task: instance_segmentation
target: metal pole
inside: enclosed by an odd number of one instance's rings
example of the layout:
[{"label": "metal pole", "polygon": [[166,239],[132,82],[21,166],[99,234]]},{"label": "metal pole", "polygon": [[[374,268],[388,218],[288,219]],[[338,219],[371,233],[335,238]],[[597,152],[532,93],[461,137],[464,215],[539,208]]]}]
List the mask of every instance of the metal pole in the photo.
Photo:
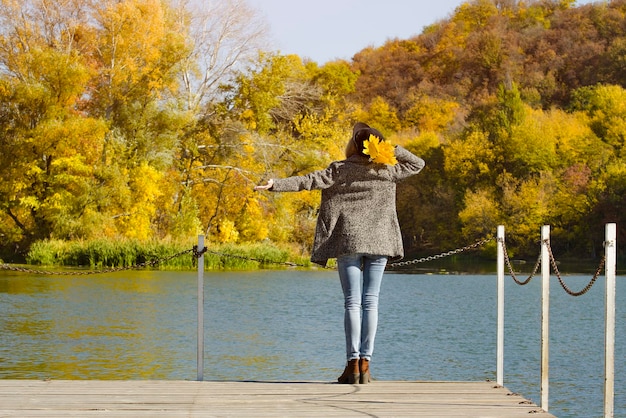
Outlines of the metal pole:
[{"label": "metal pole", "polygon": [[616,286],[616,223],[610,223],[605,225],[605,261],[606,291],[605,304],[606,308],[605,329],[605,376],[604,399],[604,418],[614,418],[614,360],[615,332],[615,308]]},{"label": "metal pole", "polygon": [[496,366],[497,372],[497,384],[504,387],[504,301],[504,245],[505,233],[503,224],[497,227],[497,368]]},{"label": "metal pole", "polygon": [[542,277],[542,318],[541,341],[541,406],[544,411],[548,412],[549,402],[549,309],[550,287],[550,263],[548,249],[550,234],[550,225],[543,225],[541,231],[541,255]]},{"label": "metal pole", "polygon": [[204,246],[204,235],[198,235],[198,244],[197,249],[200,255],[197,261],[198,272],[197,281],[198,288],[197,291],[197,381],[203,381],[203,369],[204,347],[204,327],[203,323],[204,315],[203,311],[204,303],[204,252],[203,254]]}]

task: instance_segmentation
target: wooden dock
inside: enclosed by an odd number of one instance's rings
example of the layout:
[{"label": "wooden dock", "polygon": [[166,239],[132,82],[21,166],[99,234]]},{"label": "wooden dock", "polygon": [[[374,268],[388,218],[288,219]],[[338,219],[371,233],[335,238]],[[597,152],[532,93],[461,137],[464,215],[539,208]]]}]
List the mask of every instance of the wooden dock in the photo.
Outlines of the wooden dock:
[{"label": "wooden dock", "polygon": [[535,416],[540,417],[553,417],[531,402],[491,382],[437,382],[377,381],[367,385],[342,385],[325,382],[149,381],[145,380],[123,381],[61,380],[44,381],[32,380],[0,380],[0,417],[47,417],[183,417],[432,417],[482,417],[507,418]]}]

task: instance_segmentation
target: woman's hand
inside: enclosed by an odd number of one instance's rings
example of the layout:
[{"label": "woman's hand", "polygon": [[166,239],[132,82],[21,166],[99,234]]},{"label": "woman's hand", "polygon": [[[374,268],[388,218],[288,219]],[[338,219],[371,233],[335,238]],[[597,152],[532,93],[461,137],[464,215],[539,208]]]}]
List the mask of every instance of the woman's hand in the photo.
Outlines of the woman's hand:
[{"label": "woman's hand", "polygon": [[254,190],[268,190],[272,188],[274,183],[273,179],[269,179],[265,185],[258,185],[254,187]]}]

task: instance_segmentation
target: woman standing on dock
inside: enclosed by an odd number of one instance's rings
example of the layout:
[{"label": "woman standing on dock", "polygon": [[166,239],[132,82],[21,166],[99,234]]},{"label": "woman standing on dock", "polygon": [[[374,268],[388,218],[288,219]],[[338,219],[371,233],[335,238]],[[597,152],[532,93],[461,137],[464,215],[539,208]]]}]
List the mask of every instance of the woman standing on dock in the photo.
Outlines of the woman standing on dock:
[{"label": "woman standing on dock", "polygon": [[282,179],[271,179],[264,185],[256,186],[254,190],[268,190],[276,192],[288,192],[318,189],[322,190],[321,204],[318,216],[311,261],[325,266],[329,258],[337,258],[337,267],[344,296],[344,318],[347,364],[343,373],[338,379],[339,384],[370,383],[369,363],[372,357],[378,320],[378,299],[384,271],[389,258],[401,258],[404,254],[401,234],[396,211],[396,182],[418,173],[425,165],[424,161],[400,146],[392,146],[379,131],[359,122],[354,126],[352,136],[346,145],[345,160],[332,162],[327,168],[302,176],[295,176]]}]

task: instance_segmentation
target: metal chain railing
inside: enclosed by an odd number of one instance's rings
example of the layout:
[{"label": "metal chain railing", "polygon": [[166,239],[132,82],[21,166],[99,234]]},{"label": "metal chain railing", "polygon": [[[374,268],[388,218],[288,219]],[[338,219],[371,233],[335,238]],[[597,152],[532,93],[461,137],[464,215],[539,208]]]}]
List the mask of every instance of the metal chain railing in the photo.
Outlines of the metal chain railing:
[{"label": "metal chain railing", "polygon": [[579,296],[583,295],[589,291],[596,281],[600,274],[604,266],[605,262],[605,256],[603,255],[601,259],[598,267],[594,275],[588,284],[581,290],[577,292],[571,290],[566,284],[562,278],[558,269],[556,260],[553,255],[549,240],[545,240],[551,264],[560,284],[565,291],[567,293],[572,296]]},{"label": "metal chain railing", "polygon": [[21,267],[12,266],[8,264],[0,264],[0,270],[4,270],[28,273],[31,274],[58,275],[74,276],[99,274],[117,272],[149,267],[168,261],[186,254],[193,253],[195,260],[203,253],[198,252],[196,245],[191,249],[185,250],[167,257],[159,258],[129,266],[95,270],[65,271],[40,270]]},{"label": "metal chain railing", "polygon": [[[205,246],[202,251],[198,251],[197,244],[192,249],[186,250],[170,256],[141,263],[130,266],[96,270],[72,271],[58,271],[40,270],[28,268],[12,266],[7,264],[0,264],[0,270],[5,270],[36,274],[61,275],[89,275],[116,272],[135,269],[149,267],[162,263],[192,252],[196,261],[202,254],[207,253],[223,257],[227,257],[258,262],[262,264],[270,264],[281,265],[291,267],[307,267],[307,265],[288,261],[281,262],[214,251],[209,250]],[[493,239],[493,237],[489,237],[467,246],[435,255],[413,260],[393,263],[389,263],[388,267],[397,267],[411,265],[439,259],[453,255],[482,246]]]},{"label": "metal chain railing", "polygon": [[537,272],[541,261],[541,255],[539,255],[532,271],[528,277],[524,280],[519,280],[514,272],[512,265],[507,252],[505,241],[503,238],[498,238],[498,242],[502,245],[503,249],[503,254],[505,263],[514,282],[521,286],[528,284],[532,279]]},{"label": "metal chain railing", "polygon": [[[544,240],[541,244],[546,244],[549,256],[551,266],[561,286],[565,292],[572,296],[581,296],[588,292],[597,280],[605,264],[605,255],[601,259],[599,265],[589,283],[580,291],[574,291],[569,288],[561,276],[559,269],[551,248],[549,240]],[[504,239],[498,237],[498,241],[502,246],[505,263],[514,282],[520,285],[527,285],[536,274],[541,263],[541,254],[539,255],[532,271],[528,278],[522,281],[517,278],[509,258]]]},{"label": "metal chain railing", "polygon": [[[387,267],[405,266],[439,259],[456,254],[479,247],[494,239],[491,237],[479,241],[473,244],[457,249],[449,251],[436,255],[408,261],[389,263]],[[264,264],[268,264],[282,265],[292,267],[307,267],[307,265],[288,261],[282,262],[268,260],[220,252],[207,250],[205,247],[204,252],[224,257],[229,257],[258,262]],[[334,267],[327,267],[330,269],[334,269]]]},{"label": "metal chain railing", "polygon": [[424,257],[417,259],[405,261],[396,262],[388,264],[389,267],[400,267],[431,261],[439,259],[460,253],[469,250],[474,249],[483,245],[493,240],[493,237],[489,237],[478,241],[473,244],[460,248],[442,253],[436,255]]},{"label": "metal chain railing", "polygon": [[286,261],[282,262],[256,258],[238,255],[234,254],[224,253],[213,251],[207,250],[205,247],[205,252],[223,257],[227,257],[240,259],[245,260],[258,262],[262,264],[269,264],[282,265],[292,267],[308,267],[304,264],[300,264],[293,262]]},{"label": "metal chain railing", "polygon": [[[258,262],[262,264],[273,264],[294,267],[306,267],[306,265],[287,261],[281,262],[213,251],[205,247],[200,252],[195,244],[192,249],[185,250],[169,256],[148,261],[129,266],[96,270],[68,271],[61,271],[41,270],[12,266],[8,264],[0,264],[0,270],[6,270],[33,274],[64,275],[68,276],[102,274],[142,268],[154,266],[192,252],[195,262],[201,255],[208,253],[222,257],[229,257]],[[407,266],[440,259],[480,247],[493,240],[493,237],[488,237],[472,244],[453,250],[434,255],[412,260],[390,263],[386,266],[389,268]],[[591,281],[580,291],[576,292],[571,290],[565,283],[560,274],[548,240],[544,240],[547,246],[551,264],[560,284],[567,293],[573,296],[580,296],[588,292],[596,281],[601,272],[605,262],[604,255]],[[540,254],[531,273],[525,280],[519,280],[514,271],[506,247],[504,239],[498,237],[497,241],[502,245],[505,263],[514,282],[520,285],[527,285],[537,273],[541,260]]]},{"label": "metal chain railing", "polygon": [[287,261],[283,262],[275,261],[213,251],[208,250],[205,246],[202,251],[198,251],[198,246],[194,245],[192,249],[185,250],[169,256],[140,263],[133,265],[113,268],[94,270],[64,271],[40,270],[22,267],[12,266],[8,264],[0,264],[0,270],[4,270],[20,272],[32,274],[53,275],[65,275],[70,276],[102,274],[130,270],[154,266],[187,254],[192,253],[194,264],[201,255],[208,253],[222,257],[236,258],[245,260],[258,262],[262,264],[270,264],[283,265],[291,267],[306,267],[306,265]]}]

